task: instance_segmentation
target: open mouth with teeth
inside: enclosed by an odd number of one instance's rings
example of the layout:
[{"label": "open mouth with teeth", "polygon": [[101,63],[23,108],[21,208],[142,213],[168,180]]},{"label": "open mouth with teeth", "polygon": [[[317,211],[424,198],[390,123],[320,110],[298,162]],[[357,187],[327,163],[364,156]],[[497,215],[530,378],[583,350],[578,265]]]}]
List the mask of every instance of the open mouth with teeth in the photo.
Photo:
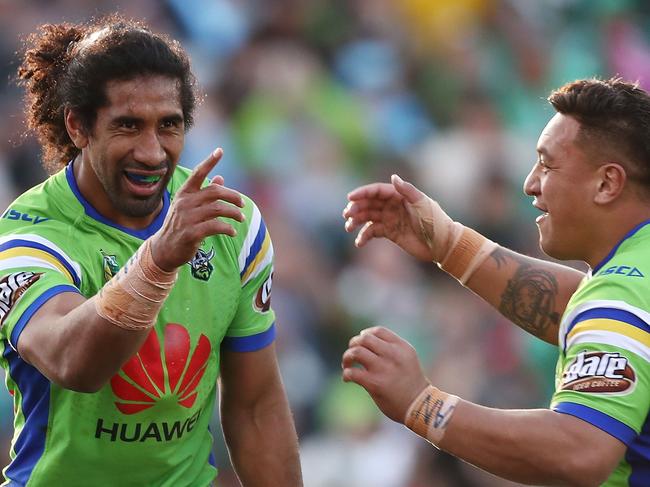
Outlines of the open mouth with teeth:
[{"label": "open mouth with teeth", "polygon": [[539,204],[536,198],[533,202],[533,206],[542,213],[537,217],[535,221],[538,223],[542,220],[548,217],[548,212],[543,206]]}]

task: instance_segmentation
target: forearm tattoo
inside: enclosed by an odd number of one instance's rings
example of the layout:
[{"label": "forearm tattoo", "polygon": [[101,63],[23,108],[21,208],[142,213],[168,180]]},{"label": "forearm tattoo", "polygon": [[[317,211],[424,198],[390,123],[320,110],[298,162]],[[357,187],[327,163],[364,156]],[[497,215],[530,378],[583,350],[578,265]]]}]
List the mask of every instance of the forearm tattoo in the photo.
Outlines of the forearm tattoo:
[{"label": "forearm tattoo", "polygon": [[556,299],[558,292],[558,282],[552,273],[519,259],[513,254],[508,254],[502,249],[498,247],[491,255],[499,269],[505,262],[508,257],[518,262],[519,266],[513,276],[508,282],[505,290],[501,296],[501,302],[499,306],[499,311],[519,327],[536,336],[541,337],[547,333],[549,326],[555,326],[559,324],[560,315],[555,309]]}]

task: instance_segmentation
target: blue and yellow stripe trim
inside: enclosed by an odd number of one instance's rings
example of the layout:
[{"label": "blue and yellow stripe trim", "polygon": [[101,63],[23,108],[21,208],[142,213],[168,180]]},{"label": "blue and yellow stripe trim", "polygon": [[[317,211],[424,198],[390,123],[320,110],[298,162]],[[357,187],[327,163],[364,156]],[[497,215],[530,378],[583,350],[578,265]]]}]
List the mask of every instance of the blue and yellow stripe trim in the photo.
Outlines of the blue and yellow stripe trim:
[{"label": "blue and yellow stripe trim", "polygon": [[650,326],[644,321],[636,315],[626,310],[611,308],[592,308],[577,315],[568,326],[564,342],[564,352],[566,352],[567,345],[573,337],[583,332],[595,330],[608,332],[613,332],[631,338],[650,348]]},{"label": "blue and yellow stripe trim", "polygon": [[58,269],[64,275],[76,286],[79,287],[81,283],[81,279],[77,272],[64,256],[58,252],[38,242],[22,239],[15,239],[0,244],[0,261],[11,258],[26,256],[33,257],[44,261]]},{"label": "blue and yellow stripe trim", "polygon": [[244,265],[244,267],[240,273],[241,280],[246,281],[259,265],[264,258],[269,249],[271,242],[270,236],[267,230],[263,220],[261,220],[258,232],[252,244]]}]

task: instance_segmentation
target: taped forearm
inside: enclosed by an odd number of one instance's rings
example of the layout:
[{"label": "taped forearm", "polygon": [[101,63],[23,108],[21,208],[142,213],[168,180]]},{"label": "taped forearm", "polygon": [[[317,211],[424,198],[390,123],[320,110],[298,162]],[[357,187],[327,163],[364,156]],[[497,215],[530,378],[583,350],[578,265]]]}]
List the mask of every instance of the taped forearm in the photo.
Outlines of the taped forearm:
[{"label": "taped forearm", "polygon": [[413,402],[407,411],[404,423],[404,425],[437,447],[444,436],[446,428],[454,412],[459,399],[457,396],[451,395],[440,390],[429,384]]},{"label": "taped forearm", "polygon": [[424,198],[412,205],[419,219],[422,236],[431,250],[434,261],[444,270],[465,285],[472,275],[498,245],[472,229],[452,220],[437,203],[429,198]]},{"label": "taped forearm", "polygon": [[498,245],[474,230],[464,226],[457,222],[454,222],[455,237],[453,243],[444,259],[439,263],[439,267],[457,279],[461,284],[465,285],[469,279],[480,266]]},{"label": "taped forearm", "polygon": [[154,261],[151,252],[151,243],[148,239],[129,261],[99,292],[94,300],[96,312],[104,319],[119,327],[130,330],[145,330],[154,326],[156,318],[176,279],[178,270],[167,272],[159,268]]}]

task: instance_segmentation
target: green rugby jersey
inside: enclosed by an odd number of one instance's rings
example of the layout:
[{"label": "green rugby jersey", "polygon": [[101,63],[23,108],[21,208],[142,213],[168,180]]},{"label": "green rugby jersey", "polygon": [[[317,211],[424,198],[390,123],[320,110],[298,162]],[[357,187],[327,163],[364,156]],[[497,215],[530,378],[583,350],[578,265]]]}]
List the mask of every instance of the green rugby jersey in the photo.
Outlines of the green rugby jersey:
[{"label": "green rugby jersey", "polygon": [[259,211],[252,201],[245,197],[244,223],[233,222],[238,234],[235,238],[219,235],[205,239],[192,261],[180,268],[178,279],[160,313],[155,327],[140,350],[98,393],[77,393],[57,386],[19,356],[16,350],[20,335],[32,315],[51,297],[63,292],[76,292],[91,298],[135,252],[142,242],[161,227],[174,195],[191,172],[177,167],[165,194],[163,211],[148,228],[136,231],[125,228],[103,218],[80,194],[71,165],[18,198],[0,218],[0,360],[6,372],[6,385],[14,400],[15,430],[11,448],[11,461],[3,472],[10,486],[208,486],[216,476],[209,425],[215,404],[221,345],[234,351],[253,351],[269,345],[275,338],[274,312],[269,308],[274,248]]},{"label": "green rugby jersey", "polygon": [[553,410],[581,418],[615,437],[627,445],[626,455],[606,482],[604,486],[650,486],[650,422],[648,418],[650,410],[650,220],[632,229],[594,270],[587,275],[569,302],[561,322],[559,334],[559,357],[556,370],[556,389],[550,406]]}]

